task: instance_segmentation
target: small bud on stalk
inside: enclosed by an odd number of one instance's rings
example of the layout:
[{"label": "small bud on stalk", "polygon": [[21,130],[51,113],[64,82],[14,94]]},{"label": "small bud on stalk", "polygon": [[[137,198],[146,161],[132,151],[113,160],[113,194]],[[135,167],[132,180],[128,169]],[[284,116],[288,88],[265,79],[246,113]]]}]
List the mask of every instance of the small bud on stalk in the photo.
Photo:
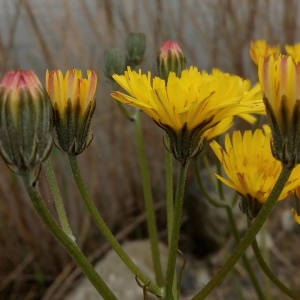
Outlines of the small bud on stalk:
[{"label": "small bud on stalk", "polygon": [[134,69],[137,66],[143,61],[145,53],[146,47],[146,39],[144,34],[142,33],[130,33],[127,38],[126,41],[126,47],[125,45],[126,51],[126,66],[129,66]]},{"label": "small bud on stalk", "polygon": [[165,42],[164,42],[157,57],[156,64],[156,75],[161,78],[165,80],[167,82],[170,72],[174,72],[177,77],[181,77],[182,70],[184,70],[186,66],[186,59],[179,45],[175,42],[169,40]]},{"label": "small bud on stalk", "polygon": [[31,70],[8,71],[0,83],[0,153],[2,157],[11,170],[21,175],[32,175],[34,181],[36,180],[33,169],[47,158],[51,150],[52,140],[50,132],[52,127],[52,109],[50,100],[47,94],[35,73]]},{"label": "small bud on stalk", "polygon": [[104,55],[104,75],[110,80],[114,81],[112,77],[112,75],[116,74],[120,75],[124,73],[126,69],[125,62],[125,58],[123,54],[117,49],[111,49],[107,51],[106,51]]}]

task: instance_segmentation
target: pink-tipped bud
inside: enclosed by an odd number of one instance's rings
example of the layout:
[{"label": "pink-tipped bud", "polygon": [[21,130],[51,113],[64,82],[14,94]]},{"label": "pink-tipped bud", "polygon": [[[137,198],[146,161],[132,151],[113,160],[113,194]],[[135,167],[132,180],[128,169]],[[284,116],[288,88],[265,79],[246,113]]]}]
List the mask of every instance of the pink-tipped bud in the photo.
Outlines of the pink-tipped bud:
[{"label": "pink-tipped bud", "polygon": [[7,72],[0,83],[0,154],[11,169],[19,174],[24,175],[34,171],[35,167],[45,160],[50,152],[52,141],[50,132],[52,125],[52,110],[50,100],[47,94],[35,73],[31,70],[26,71],[22,70]]},{"label": "pink-tipped bud", "polygon": [[176,42],[170,40],[166,40],[160,49],[160,51],[157,57],[156,64],[156,72],[157,76],[167,81],[169,76],[170,72],[174,72],[178,78],[179,76],[180,78],[182,70],[184,70],[186,66],[186,59],[180,47]]}]

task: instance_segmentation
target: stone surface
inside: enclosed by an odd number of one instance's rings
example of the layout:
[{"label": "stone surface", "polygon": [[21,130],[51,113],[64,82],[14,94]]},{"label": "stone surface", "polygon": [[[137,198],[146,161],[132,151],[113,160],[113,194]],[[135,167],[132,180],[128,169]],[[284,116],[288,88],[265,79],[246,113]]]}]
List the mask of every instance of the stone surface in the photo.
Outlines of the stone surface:
[{"label": "stone surface", "polygon": [[[143,291],[138,285],[133,274],[128,269],[125,265],[112,249],[95,267],[97,271],[112,290],[118,299],[127,300],[138,300],[143,299]],[[154,275],[152,265],[150,242],[147,240],[139,240],[135,241],[131,241],[124,244],[122,246],[125,251],[143,272],[152,280],[154,280]],[[190,267],[186,267],[184,273],[182,281],[182,290],[184,294],[193,293],[198,286],[198,279],[201,279],[202,284],[207,282],[209,277],[205,272],[194,271]],[[97,294],[97,292],[85,277],[70,294],[64,300],[99,300],[103,298]],[[168,250],[164,244],[160,244],[160,249],[162,265],[165,273],[167,264]],[[149,294],[147,299],[159,299],[155,296]],[[182,261],[178,257],[178,268],[182,266]]]},{"label": "stone surface", "polygon": [[[105,257],[105,258],[96,264],[95,269],[112,290],[118,299],[128,300],[143,299],[143,291],[138,285],[133,274],[128,269],[112,249]],[[123,245],[122,246],[124,250],[139,268],[152,280],[154,279],[154,275],[152,269],[150,241],[146,240],[142,240],[140,241],[128,242]],[[84,278],[65,300],[94,300],[103,299],[96,291],[94,288],[86,278]],[[161,256],[164,265],[166,265],[167,251],[166,247],[164,245],[160,245]]]}]

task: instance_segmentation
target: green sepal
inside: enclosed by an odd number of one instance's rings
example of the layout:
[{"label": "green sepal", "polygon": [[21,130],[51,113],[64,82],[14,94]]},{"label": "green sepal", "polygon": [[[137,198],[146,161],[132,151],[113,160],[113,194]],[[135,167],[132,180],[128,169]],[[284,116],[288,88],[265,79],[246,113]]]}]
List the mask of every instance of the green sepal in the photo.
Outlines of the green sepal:
[{"label": "green sepal", "polygon": [[69,98],[67,101],[67,105],[62,115],[58,108],[55,102],[54,109],[54,120],[56,131],[56,140],[55,145],[61,150],[70,154],[77,155],[81,153],[88,147],[91,142],[93,138],[89,133],[89,130],[92,117],[95,110],[96,104],[95,100],[91,100],[84,112],[82,114],[82,108],[79,99],[72,102]]},{"label": "green sepal", "polygon": [[242,213],[246,214],[249,220],[253,220],[257,216],[261,209],[263,205],[259,200],[254,197],[254,198],[249,194],[247,194],[246,197],[242,195],[240,204],[239,202],[239,207]]},{"label": "green sepal", "polygon": [[173,128],[166,124],[159,122],[159,123],[154,120],[155,123],[166,131],[168,138],[164,138],[164,142],[166,149],[172,153],[176,159],[180,161],[184,165],[192,158],[196,157],[200,152],[204,144],[204,140],[202,136],[204,132],[204,128],[206,128],[208,124],[212,122],[214,116],[212,116],[205,120],[193,129],[189,129],[186,122],[179,131],[175,131]]},{"label": "green sepal", "polygon": [[51,150],[52,142],[51,133],[51,121],[52,109],[50,101],[46,92],[42,89],[33,97],[28,89],[24,88],[17,94],[17,99],[12,99],[12,92],[4,93],[3,89],[0,92],[0,153],[5,162],[11,170],[19,174],[34,173],[34,169],[47,158]]}]

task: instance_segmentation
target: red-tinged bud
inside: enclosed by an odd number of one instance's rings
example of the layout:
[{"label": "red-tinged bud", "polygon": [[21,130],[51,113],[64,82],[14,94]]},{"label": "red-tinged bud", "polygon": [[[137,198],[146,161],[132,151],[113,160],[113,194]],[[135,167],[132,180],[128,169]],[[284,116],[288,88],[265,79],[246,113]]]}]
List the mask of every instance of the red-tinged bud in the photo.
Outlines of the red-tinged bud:
[{"label": "red-tinged bud", "polygon": [[182,70],[184,70],[186,66],[186,59],[179,45],[175,42],[169,40],[165,42],[164,42],[157,57],[156,64],[156,75],[166,81],[168,80],[169,75],[170,71],[175,73],[177,77],[181,77]]},{"label": "red-tinged bud", "polygon": [[52,143],[52,139],[50,133],[52,125],[52,109],[50,100],[47,94],[35,73],[31,70],[26,71],[20,70],[18,71],[11,71],[5,74],[0,84],[0,153],[8,166],[14,171],[22,175],[33,175],[32,180],[35,181],[34,169],[49,156]]}]

